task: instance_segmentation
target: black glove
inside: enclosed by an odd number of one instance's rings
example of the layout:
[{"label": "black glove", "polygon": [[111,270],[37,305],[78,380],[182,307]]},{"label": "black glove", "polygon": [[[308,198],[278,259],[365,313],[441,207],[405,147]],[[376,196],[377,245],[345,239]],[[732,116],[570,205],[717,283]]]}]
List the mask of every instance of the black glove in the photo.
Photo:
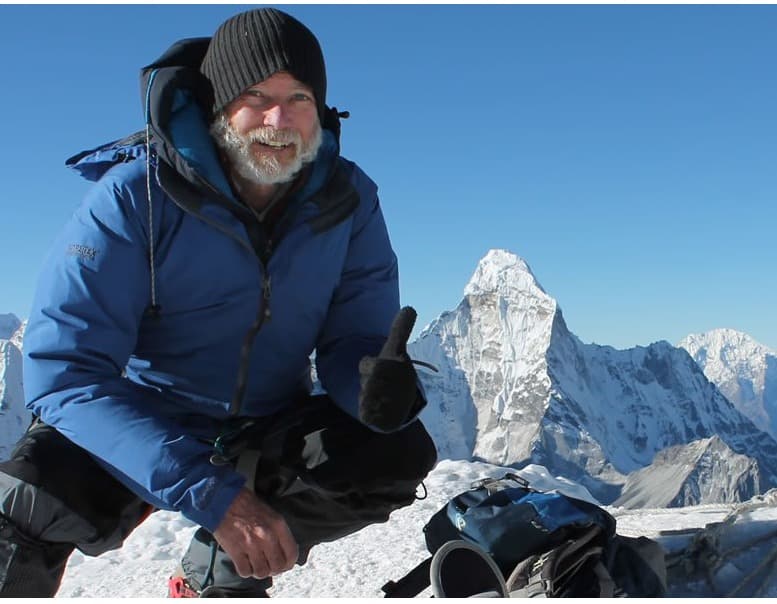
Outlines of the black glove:
[{"label": "black glove", "polygon": [[404,424],[420,406],[421,402],[417,387],[416,371],[406,350],[406,345],[417,317],[416,311],[410,306],[401,309],[394,320],[387,340],[377,357],[364,356],[358,365],[361,376],[361,391],[359,399],[359,416],[361,421],[382,431],[387,432],[396,430]]}]

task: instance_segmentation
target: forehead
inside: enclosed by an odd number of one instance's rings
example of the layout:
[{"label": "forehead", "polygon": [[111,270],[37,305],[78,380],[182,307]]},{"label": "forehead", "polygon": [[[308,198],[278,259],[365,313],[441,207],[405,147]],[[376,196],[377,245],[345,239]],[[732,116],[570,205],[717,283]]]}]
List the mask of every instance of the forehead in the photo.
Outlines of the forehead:
[{"label": "forehead", "polygon": [[289,72],[277,72],[266,79],[249,86],[247,90],[285,89],[303,90],[312,94],[312,88],[296,79]]}]

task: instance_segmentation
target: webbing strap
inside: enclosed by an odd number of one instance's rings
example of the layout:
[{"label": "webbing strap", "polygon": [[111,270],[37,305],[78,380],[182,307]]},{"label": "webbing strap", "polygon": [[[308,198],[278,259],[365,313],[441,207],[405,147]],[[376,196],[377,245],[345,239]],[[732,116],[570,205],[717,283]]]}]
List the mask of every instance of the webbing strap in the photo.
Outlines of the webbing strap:
[{"label": "webbing strap", "polygon": [[254,492],[255,484],[255,479],[258,466],[261,455],[260,451],[256,449],[245,449],[240,453],[235,466],[236,471],[246,478],[246,482],[244,486]]},{"label": "webbing strap", "polygon": [[389,581],[381,588],[384,593],[386,598],[410,598],[414,597],[430,586],[430,569],[432,560],[431,556],[424,560],[400,579],[396,581]]},{"label": "webbing strap", "polygon": [[607,569],[603,563],[599,561],[594,568],[594,572],[599,580],[600,591],[599,596],[601,598],[610,598],[614,597],[615,589],[615,582]]}]

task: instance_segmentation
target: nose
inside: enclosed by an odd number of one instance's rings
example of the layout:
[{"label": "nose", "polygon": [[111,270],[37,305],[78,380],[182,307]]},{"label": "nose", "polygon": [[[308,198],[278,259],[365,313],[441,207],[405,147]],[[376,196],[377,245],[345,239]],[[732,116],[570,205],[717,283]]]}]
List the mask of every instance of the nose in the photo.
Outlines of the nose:
[{"label": "nose", "polygon": [[285,119],[285,112],[280,104],[275,104],[264,111],[264,125],[276,128],[281,128]]}]

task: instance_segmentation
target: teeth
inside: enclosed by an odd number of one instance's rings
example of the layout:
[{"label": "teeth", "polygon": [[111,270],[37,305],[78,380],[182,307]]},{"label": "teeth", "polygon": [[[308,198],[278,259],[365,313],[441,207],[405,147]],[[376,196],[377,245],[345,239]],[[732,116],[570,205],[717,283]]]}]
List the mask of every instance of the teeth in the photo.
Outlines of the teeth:
[{"label": "teeth", "polygon": [[273,142],[267,142],[263,144],[276,148],[282,148],[288,146],[288,144],[287,143]]}]

